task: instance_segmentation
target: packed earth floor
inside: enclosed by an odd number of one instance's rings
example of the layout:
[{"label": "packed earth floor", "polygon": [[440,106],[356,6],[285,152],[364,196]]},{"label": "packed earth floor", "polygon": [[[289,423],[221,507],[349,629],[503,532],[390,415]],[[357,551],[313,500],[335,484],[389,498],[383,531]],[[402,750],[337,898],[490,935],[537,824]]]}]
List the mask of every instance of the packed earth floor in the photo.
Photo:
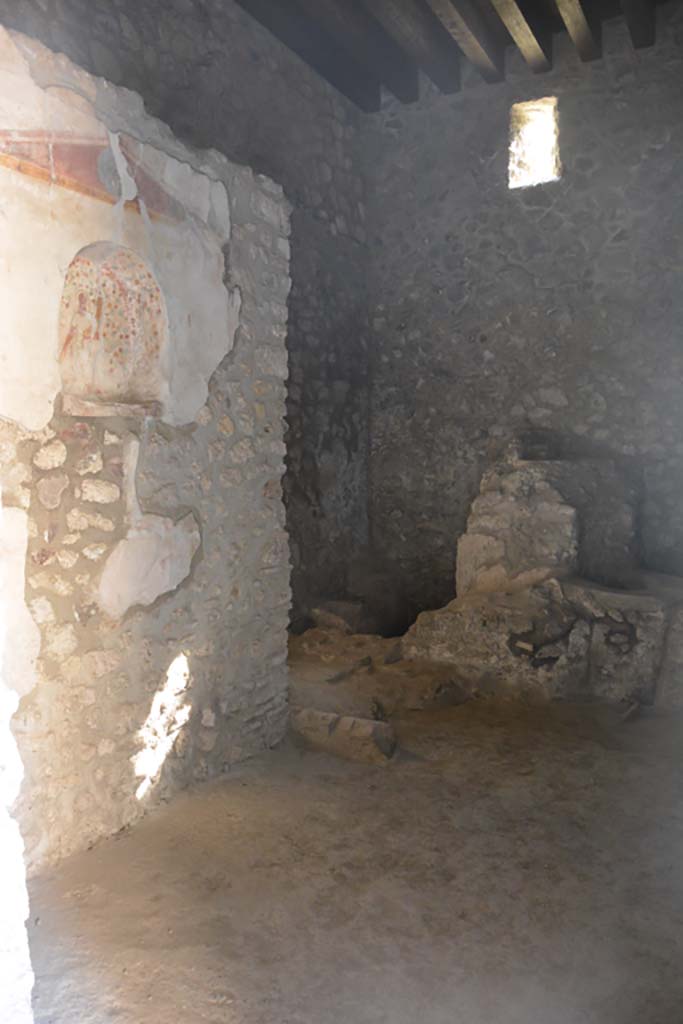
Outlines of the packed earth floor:
[{"label": "packed earth floor", "polygon": [[293,741],[211,783],[192,789],[127,831],[67,860],[32,882],[31,946],[36,978],[36,1024],[419,1024],[679,1024],[683,1019],[683,766],[680,755],[683,721],[646,711],[625,719],[617,706],[550,704],[535,706],[477,698],[456,707],[406,712],[392,718],[400,746],[386,766],[348,762],[305,749]]}]

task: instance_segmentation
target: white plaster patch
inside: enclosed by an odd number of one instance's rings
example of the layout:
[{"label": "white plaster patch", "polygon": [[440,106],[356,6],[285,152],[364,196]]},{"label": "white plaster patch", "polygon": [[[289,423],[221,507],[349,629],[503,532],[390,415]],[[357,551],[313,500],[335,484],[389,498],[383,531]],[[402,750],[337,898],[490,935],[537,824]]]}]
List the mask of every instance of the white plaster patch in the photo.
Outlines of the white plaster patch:
[{"label": "white plaster patch", "polygon": [[163,594],[175,589],[189,573],[193,556],[200,543],[199,530],[192,514],[188,514],[178,523],[161,516],[146,516],[136,525],[130,528],[126,537],[118,543],[107,560],[100,583],[99,602],[104,611],[114,618],[119,618],[133,605],[149,605]]},{"label": "white plaster patch", "polygon": [[24,576],[28,537],[27,515],[23,510],[0,507],[0,907],[0,1019],[12,1024],[30,1024],[33,1019],[31,1009],[31,992],[33,981],[25,924],[29,911],[24,862],[24,845],[18,826],[9,813],[17,796],[23,775],[23,766],[9,725],[18,705],[18,698],[27,694],[36,683],[36,661],[40,646],[40,633],[26,606],[24,598]]},{"label": "white plaster patch", "polygon": [[98,601],[103,610],[113,618],[120,618],[131,606],[152,604],[159,596],[175,589],[189,574],[193,557],[200,544],[200,532],[194,516],[190,513],[177,523],[167,517],[142,513],[138,503],[135,488],[135,475],[139,454],[139,440],[133,439],[128,442],[124,456],[124,474],[127,517],[130,524],[126,535],[113,549],[106,562],[99,585]]},{"label": "white plaster patch", "polygon": [[123,203],[134,199],[137,194],[137,186],[134,179],[131,177],[126,159],[121,149],[120,140],[120,136],[108,130],[107,133],[109,138],[110,148],[114,161],[120,184],[121,189],[119,202]]},{"label": "white plaster patch", "polygon": [[1,508],[0,513],[0,606],[7,635],[11,640],[4,652],[2,671],[3,677],[8,686],[22,697],[36,684],[36,661],[40,648],[40,632],[25,603],[25,568],[28,539],[28,518],[25,511],[14,508]]},{"label": "white plaster patch", "polygon": [[56,557],[61,568],[66,569],[72,569],[77,562],[79,557],[77,552],[69,550],[58,551]]},{"label": "white plaster patch", "polygon": [[[238,289],[228,292],[223,282],[225,267],[222,251],[208,246],[206,235],[190,223],[181,242],[170,233],[163,244],[164,260],[156,271],[166,297],[170,329],[170,374],[168,407],[163,416],[170,424],[181,425],[193,421],[208,398],[208,382],[215,369],[232,348],[239,321],[241,299]],[[197,316],[191,305],[192,296],[195,303],[201,302],[201,316]],[[165,282],[166,273],[169,277],[168,286]]]},{"label": "white plaster patch", "polygon": [[88,559],[92,561],[97,561],[107,552],[107,546],[103,544],[91,544],[83,548],[83,555]]},{"label": "white plaster patch", "polygon": [[24,598],[24,576],[28,537],[27,514],[17,508],[0,508],[0,907],[0,1020],[13,1024],[32,1024],[31,995],[33,980],[25,922],[30,912],[25,878],[24,845],[18,826],[10,814],[22,781],[23,767],[10,726],[20,696],[26,695],[36,683],[36,661],[40,646],[40,633],[26,606]]}]

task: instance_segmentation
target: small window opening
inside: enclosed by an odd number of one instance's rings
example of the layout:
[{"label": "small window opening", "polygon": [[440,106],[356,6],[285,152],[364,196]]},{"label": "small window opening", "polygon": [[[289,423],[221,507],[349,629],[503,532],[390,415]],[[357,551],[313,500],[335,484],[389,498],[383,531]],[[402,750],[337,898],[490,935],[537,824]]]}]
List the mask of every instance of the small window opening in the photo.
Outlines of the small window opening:
[{"label": "small window opening", "polygon": [[509,189],[527,187],[546,182],[559,180],[561,176],[558,135],[557,97],[546,97],[516,104],[511,106],[509,164]]}]

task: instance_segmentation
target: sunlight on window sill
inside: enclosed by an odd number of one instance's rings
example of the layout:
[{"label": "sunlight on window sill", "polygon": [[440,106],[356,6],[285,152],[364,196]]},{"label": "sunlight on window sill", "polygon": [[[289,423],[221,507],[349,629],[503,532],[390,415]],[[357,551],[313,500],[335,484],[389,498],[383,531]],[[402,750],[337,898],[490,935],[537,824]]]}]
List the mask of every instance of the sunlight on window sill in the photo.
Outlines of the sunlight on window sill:
[{"label": "sunlight on window sill", "polygon": [[557,102],[557,97],[547,97],[515,104],[511,107],[509,163],[509,189],[522,188],[559,180],[561,176],[561,166],[559,152]]}]

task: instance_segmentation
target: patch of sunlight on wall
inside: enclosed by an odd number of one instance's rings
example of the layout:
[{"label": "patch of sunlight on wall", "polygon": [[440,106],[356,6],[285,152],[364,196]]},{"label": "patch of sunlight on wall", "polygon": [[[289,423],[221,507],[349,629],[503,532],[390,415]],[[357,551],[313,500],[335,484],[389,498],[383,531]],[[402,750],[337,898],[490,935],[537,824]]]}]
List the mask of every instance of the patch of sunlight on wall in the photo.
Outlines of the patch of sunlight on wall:
[{"label": "patch of sunlight on wall", "polygon": [[191,678],[187,656],[181,652],[173,661],[168,669],[165,683],[155,696],[148,716],[139,733],[143,745],[141,750],[133,757],[135,776],[142,779],[136,791],[136,798],[141,801],[152,787],[158,776],[182,729],[190,718],[191,704],[184,702]]},{"label": "patch of sunlight on wall", "polygon": [[545,97],[539,99],[513,104],[511,108],[509,163],[509,189],[533,186],[541,183],[559,180],[561,176],[557,103],[557,97]]}]

